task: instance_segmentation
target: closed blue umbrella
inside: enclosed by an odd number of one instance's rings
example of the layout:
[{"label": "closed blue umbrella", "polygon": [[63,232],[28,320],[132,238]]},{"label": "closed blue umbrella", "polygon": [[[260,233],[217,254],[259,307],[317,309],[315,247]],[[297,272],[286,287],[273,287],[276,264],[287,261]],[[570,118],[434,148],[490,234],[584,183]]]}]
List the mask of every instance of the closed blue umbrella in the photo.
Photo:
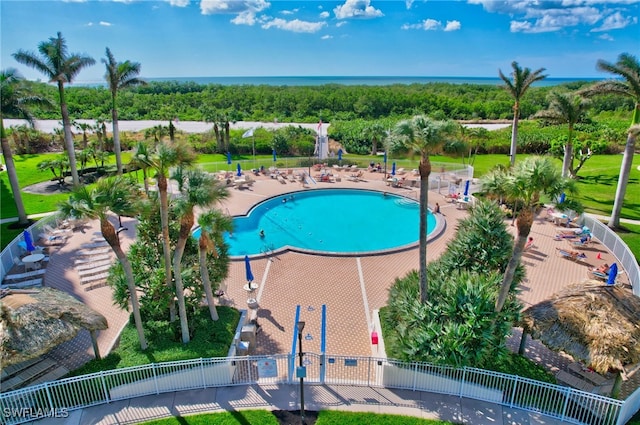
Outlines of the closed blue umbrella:
[{"label": "closed blue umbrella", "polygon": [[469,194],[469,192],[470,180],[466,180],[465,184],[464,195],[464,196],[468,196]]},{"label": "closed blue umbrella", "polygon": [[249,256],[245,255],[245,260],[246,278],[248,283],[249,283],[253,282],[254,278],[251,268]]},{"label": "closed blue umbrella", "polygon": [[29,231],[24,229],[23,233],[27,252],[31,252],[35,251],[35,247],[33,244],[33,240]]},{"label": "closed blue umbrella", "polygon": [[237,165],[237,176],[241,176],[242,174],[241,166],[239,162]]},{"label": "closed blue umbrella", "polygon": [[232,162],[231,152],[230,154],[230,152],[227,152],[227,163],[229,166]]},{"label": "closed blue umbrella", "polygon": [[617,263],[613,263],[610,267],[608,274],[608,278],[607,283],[609,285],[614,285],[615,283],[618,272],[618,268]]},{"label": "closed blue umbrella", "polygon": [[560,195],[559,202],[560,203],[561,203],[565,202],[566,198],[566,194],[564,192]]},{"label": "closed blue umbrella", "polygon": [[341,148],[338,151],[338,160],[341,161],[342,161],[342,158],[343,152]]},{"label": "closed blue umbrella", "polygon": [[391,175],[395,175],[396,173],[396,164],[394,161],[392,164],[392,168]]},{"label": "closed blue umbrella", "polygon": [[383,158],[383,161],[386,165],[387,161],[387,153],[385,150]]},{"label": "closed blue umbrella", "polygon": [[275,147],[272,151],[273,157],[273,161],[275,162],[277,161],[277,157]]}]

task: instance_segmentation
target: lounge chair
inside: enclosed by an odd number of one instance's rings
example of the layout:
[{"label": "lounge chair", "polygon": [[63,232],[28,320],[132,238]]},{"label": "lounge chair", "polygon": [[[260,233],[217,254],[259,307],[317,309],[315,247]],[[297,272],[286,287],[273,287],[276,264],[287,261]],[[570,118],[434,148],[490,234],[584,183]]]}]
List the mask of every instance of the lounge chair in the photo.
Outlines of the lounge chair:
[{"label": "lounge chair", "polygon": [[595,280],[600,280],[605,282],[607,281],[609,276],[608,273],[605,273],[599,270],[592,269],[588,269],[588,277]]},{"label": "lounge chair", "polygon": [[558,232],[555,236],[555,240],[568,239],[573,239],[580,238],[584,236],[589,235],[590,237],[590,229],[584,225],[582,228],[573,230],[563,231]]},{"label": "lounge chair", "polygon": [[569,243],[572,248],[582,248],[589,247],[593,243],[590,237],[583,237],[578,241],[577,241],[565,238],[568,244]]},{"label": "lounge chair", "polygon": [[396,174],[398,175],[402,175],[406,174],[406,170],[404,168],[400,168],[396,170]]},{"label": "lounge chair", "polygon": [[576,262],[579,261],[583,260],[587,258],[586,254],[578,252],[579,251],[571,251],[560,248],[556,248],[557,252],[558,255],[564,258],[566,258]]}]

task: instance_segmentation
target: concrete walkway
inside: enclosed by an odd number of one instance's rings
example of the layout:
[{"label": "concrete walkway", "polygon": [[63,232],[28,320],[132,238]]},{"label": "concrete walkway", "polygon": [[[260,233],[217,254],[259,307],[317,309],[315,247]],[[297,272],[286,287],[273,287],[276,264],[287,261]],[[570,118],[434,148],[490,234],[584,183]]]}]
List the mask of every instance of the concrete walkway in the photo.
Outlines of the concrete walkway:
[{"label": "concrete walkway", "polygon": [[[306,411],[335,410],[367,412],[413,416],[426,419],[438,419],[460,424],[487,425],[516,424],[543,424],[550,425],[563,423],[558,420],[532,412],[527,412],[498,405],[454,396],[396,389],[343,386],[315,385],[305,385],[304,392]],[[131,424],[173,416],[177,417],[210,412],[238,412],[249,409],[280,410],[300,410],[299,385],[276,385],[224,387],[166,393],[110,403],[70,412],[69,417],[62,419],[48,419],[34,422],[40,424],[89,425],[110,425]],[[238,422],[248,424],[245,419],[235,414]]]}]

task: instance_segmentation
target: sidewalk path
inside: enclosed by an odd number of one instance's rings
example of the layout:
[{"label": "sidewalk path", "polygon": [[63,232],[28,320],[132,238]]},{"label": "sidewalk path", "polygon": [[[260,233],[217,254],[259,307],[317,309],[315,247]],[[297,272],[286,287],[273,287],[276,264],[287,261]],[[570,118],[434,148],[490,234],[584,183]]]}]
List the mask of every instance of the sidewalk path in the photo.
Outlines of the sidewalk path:
[{"label": "sidewalk path", "polygon": [[[438,419],[462,424],[485,425],[518,424],[526,425],[535,424],[555,425],[563,422],[534,412],[527,412],[490,403],[447,395],[408,390],[362,387],[319,385],[306,385],[304,389],[306,411],[332,410],[355,411],[412,416],[427,419]],[[94,425],[111,425],[130,424],[174,416],[178,417],[209,412],[236,412],[249,409],[280,410],[299,410],[299,385],[285,385],[243,386],[225,387],[167,393],[114,402],[71,412],[68,418],[39,420],[36,424]],[[249,423],[239,418],[238,423]]]}]

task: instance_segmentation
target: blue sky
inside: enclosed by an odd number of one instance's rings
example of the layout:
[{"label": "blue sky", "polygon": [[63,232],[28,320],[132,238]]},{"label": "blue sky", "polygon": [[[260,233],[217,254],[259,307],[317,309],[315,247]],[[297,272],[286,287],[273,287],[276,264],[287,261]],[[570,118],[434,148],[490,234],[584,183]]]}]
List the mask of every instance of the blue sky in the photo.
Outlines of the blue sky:
[{"label": "blue sky", "polygon": [[20,49],[36,52],[38,44],[62,32],[70,52],[91,55],[98,63],[79,73],[76,82],[103,82],[105,49],[109,46],[117,61],[131,60],[142,63],[141,75],[145,78],[227,76],[412,76],[497,77],[499,69],[508,74],[513,60],[533,70],[544,67],[549,77],[566,78],[570,77],[603,78],[608,76],[595,69],[598,58],[614,62],[619,54],[625,52],[638,55],[640,51],[640,0],[465,0],[455,1],[423,0],[391,1],[359,0],[326,1],[208,0],[193,1],[185,0],[75,0],[63,1],[1,0],[0,5],[0,59],[2,68],[15,67],[28,79],[44,78],[41,74],[14,61],[11,55]]}]

